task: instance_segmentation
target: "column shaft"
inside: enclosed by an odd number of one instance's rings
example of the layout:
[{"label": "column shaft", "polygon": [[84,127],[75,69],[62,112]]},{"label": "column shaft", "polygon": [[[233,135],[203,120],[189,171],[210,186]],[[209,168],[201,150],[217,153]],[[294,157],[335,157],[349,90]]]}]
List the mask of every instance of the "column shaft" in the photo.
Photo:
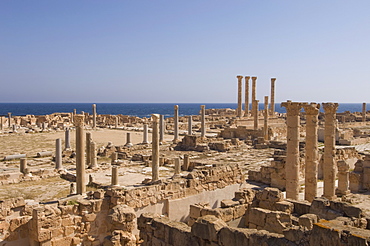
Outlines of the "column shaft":
[{"label": "column shaft", "polygon": [[362,108],[362,122],[366,122],[366,103],[363,103]]},{"label": "column shaft", "polygon": [[96,111],[96,104],[94,104],[92,105],[93,119],[93,127],[92,125],[93,129],[96,129],[96,116],[97,118]]},{"label": "column shaft", "polygon": [[254,115],[255,102],[256,98],[256,83],[257,77],[252,77],[252,114]]},{"label": "column shaft", "polygon": [[61,170],[63,168],[62,165],[62,141],[59,137],[57,140],[56,138],[56,144],[55,161],[55,167],[57,170]]},{"label": "column shaft", "polygon": [[159,128],[158,124],[159,118],[160,116],[157,114],[152,114],[153,123],[152,138],[152,181],[156,181],[159,180]]},{"label": "column shaft", "polygon": [[91,164],[91,159],[90,148],[92,147],[90,147],[92,140],[92,136],[90,132],[86,132],[86,166],[90,166]]},{"label": "column shaft", "polygon": [[206,130],[205,117],[205,105],[201,105],[201,137],[204,138],[206,134]]},{"label": "column shaft", "polygon": [[237,115],[238,117],[242,117],[242,82],[243,76],[239,75],[237,76],[238,82],[238,98]]},{"label": "column shaft", "polygon": [[254,130],[257,130],[258,128],[258,106],[259,100],[254,100],[253,103],[253,109],[252,113],[253,111],[254,123]]},{"label": "column shaft", "polygon": [[250,77],[249,76],[245,76],[245,114],[244,114],[246,117],[249,116],[249,81]]},{"label": "column shaft", "polygon": [[268,114],[269,116],[268,109],[268,96],[265,96],[264,99],[264,128],[263,126],[264,132],[264,138],[267,142],[268,138]]},{"label": "column shaft", "polygon": [[270,101],[271,99],[270,106],[270,115],[274,115],[275,111],[275,84],[276,78],[271,78],[271,90]]},{"label": "column shaft", "polygon": [[96,144],[95,142],[91,142],[90,145],[91,162],[91,163],[89,168],[93,169],[97,167],[97,159],[96,148]]},{"label": "column shaft", "polygon": [[175,168],[174,172],[175,170],[175,175],[178,174],[180,174],[181,170],[180,162],[180,158],[178,157],[177,157],[174,159],[175,163]]},{"label": "column shaft", "polygon": [[148,140],[148,125],[146,122],[143,126],[143,144],[147,144],[149,143]]},{"label": "column shaft", "polygon": [[192,135],[192,115],[189,115],[188,118],[188,135]]},{"label": "column shaft", "polygon": [[67,150],[71,148],[70,143],[70,132],[69,128],[66,128],[65,131],[65,149]]},{"label": "column shaft", "polygon": [[160,120],[159,125],[160,123],[159,127],[160,133],[160,140],[159,138],[160,143],[164,143],[164,138],[165,126],[165,122],[164,115],[160,115]]},{"label": "column shaft", "polygon": [[179,125],[178,116],[178,105],[175,105],[174,108],[174,137],[173,141],[175,144],[178,140],[179,134],[179,128],[178,123]]},{"label": "column shaft", "polygon": [[75,115],[74,120],[74,122],[76,126],[76,174],[77,190],[77,194],[82,194],[86,192],[85,171],[85,155],[84,134],[84,115]]},{"label": "column shaft", "polygon": [[26,171],[27,165],[27,159],[25,158],[21,158],[20,161],[20,172],[24,174],[26,174],[25,169]]}]

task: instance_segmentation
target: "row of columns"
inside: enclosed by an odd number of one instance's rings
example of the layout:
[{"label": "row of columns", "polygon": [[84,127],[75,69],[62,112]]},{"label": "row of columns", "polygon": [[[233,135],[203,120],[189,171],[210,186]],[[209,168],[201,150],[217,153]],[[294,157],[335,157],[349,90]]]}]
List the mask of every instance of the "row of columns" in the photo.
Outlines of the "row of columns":
[{"label": "row of columns", "polygon": [[[249,81],[251,77],[252,79],[252,96],[251,100],[252,106],[252,110],[251,114],[253,117],[256,113],[255,111],[256,103],[257,103],[258,106],[258,102],[256,102],[256,86],[257,77],[255,77],[245,76],[245,100],[244,104],[245,108],[244,112],[244,116],[249,116]],[[238,82],[238,93],[237,100],[238,104],[237,109],[237,117],[242,117],[243,115],[242,102],[242,82],[243,78],[242,74],[237,76]],[[276,78],[271,78],[271,85],[270,108],[268,113],[269,115],[273,115],[275,111],[275,84]],[[258,111],[257,109],[257,113],[258,115]]]},{"label": "row of columns", "polygon": [[[286,108],[287,114],[287,153],[285,171],[286,169],[286,198],[298,200],[299,192],[299,132],[300,120],[299,116],[302,106],[306,113],[306,153],[305,160],[306,164],[305,173],[305,200],[312,201],[317,195],[317,177],[318,155],[318,132],[318,117],[320,105],[315,103],[311,104],[287,101],[282,103],[281,106]],[[324,162],[323,166],[324,178],[324,192],[323,196],[329,199],[335,199],[335,186],[336,170],[334,157],[335,155],[335,126],[336,112],[338,107],[338,103],[322,103],[325,114],[324,145]]]}]

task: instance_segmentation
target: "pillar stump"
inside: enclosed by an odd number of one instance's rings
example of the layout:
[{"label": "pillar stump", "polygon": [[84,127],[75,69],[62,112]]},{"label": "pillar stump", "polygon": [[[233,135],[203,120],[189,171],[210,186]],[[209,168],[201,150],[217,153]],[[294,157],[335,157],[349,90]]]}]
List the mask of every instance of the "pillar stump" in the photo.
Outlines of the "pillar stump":
[{"label": "pillar stump", "polygon": [[146,122],[143,127],[143,142],[141,143],[146,144],[150,143],[148,141],[148,125]]},{"label": "pillar stump", "polygon": [[27,159],[25,158],[21,158],[20,161],[20,172],[24,174],[26,174],[27,164]]},{"label": "pillar stump", "polygon": [[70,131],[68,127],[65,129],[65,150],[69,150],[71,148],[70,141]]},{"label": "pillar stump", "polygon": [[95,142],[91,142],[90,145],[90,153],[91,157],[90,158],[91,162],[89,168],[92,169],[99,167],[97,165],[97,157],[96,148],[96,144]]},{"label": "pillar stump", "polygon": [[180,159],[181,158],[177,157],[175,158],[174,159],[175,164],[175,168],[174,172],[176,176],[177,175],[180,174],[181,170]]},{"label": "pillar stump", "polygon": [[112,186],[118,186],[118,166],[112,166],[112,170],[111,183]]},{"label": "pillar stump", "polygon": [[133,145],[131,142],[131,133],[127,132],[126,135],[126,144],[123,146],[128,147],[132,147]]},{"label": "pillar stump", "polygon": [[349,188],[349,164],[347,164],[344,160],[340,160],[339,162],[338,160],[338,187],[336,190],[336,195],[340,196],[347,195],[350,193]]}]

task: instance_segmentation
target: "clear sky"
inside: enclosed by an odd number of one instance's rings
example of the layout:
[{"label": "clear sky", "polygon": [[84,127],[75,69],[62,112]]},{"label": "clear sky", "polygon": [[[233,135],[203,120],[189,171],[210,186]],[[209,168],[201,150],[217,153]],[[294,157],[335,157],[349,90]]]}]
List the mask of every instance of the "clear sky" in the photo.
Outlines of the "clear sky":
[{"label": "clear sky", "polygon": [[116,1],[90,0],[36,1],[0,0],[0,102],[102,102],[133,103],[143,102],[182,103],[237,103],[237,75],[257,76],[257,98],[263,103],[263,97],[270,94],[270,77],[276,77],[276,103],[287,100],[317,102],[329,101],[359,103],[369,101],[370,89],[370,0],[301,1],[293,0],[251,0],[236,1],[214,0],[189,0],[185,1],[161,0],[124,0]]}]

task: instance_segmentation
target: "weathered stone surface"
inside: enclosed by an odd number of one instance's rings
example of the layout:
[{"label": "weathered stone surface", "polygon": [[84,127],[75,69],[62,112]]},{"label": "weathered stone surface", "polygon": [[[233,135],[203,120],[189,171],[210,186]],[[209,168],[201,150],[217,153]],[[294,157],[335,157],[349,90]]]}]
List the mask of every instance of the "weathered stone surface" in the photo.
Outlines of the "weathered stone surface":
[{"label": "weathered stone surface", "polygon": [[217,235],[218,231],[227,226],[227,224],[222,220],[211,215],[209,215],[202,217],[198,218],[192,227],[191,232],[196,236],[202,239],[204,239],[210,241],[217,242],[218,240]]}]

